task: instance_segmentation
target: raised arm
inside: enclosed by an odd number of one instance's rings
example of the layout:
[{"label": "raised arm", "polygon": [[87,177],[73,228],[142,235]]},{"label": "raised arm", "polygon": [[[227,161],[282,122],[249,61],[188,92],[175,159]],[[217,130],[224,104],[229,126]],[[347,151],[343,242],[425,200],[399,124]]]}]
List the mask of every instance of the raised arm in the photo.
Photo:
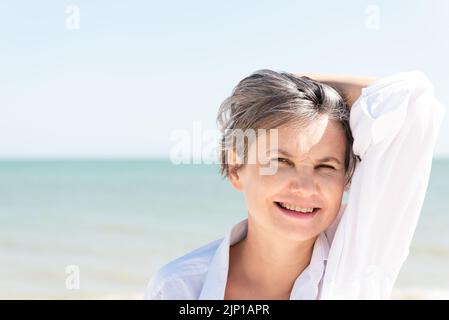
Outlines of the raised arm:
[{"label": "raised arm", "polygon": [[373,82],[373,78],[327,77],[319,79],[336,84],[350,95],[349,103],[353,103],[350,116],[350,125],[354,139],[353,150],[362,160],[357,166],[353,176],[347,204],[332,241],[323,282],[321,299],[388,299],[400,270],[409,253],[409,249],[425,197],[430,174],[434,148],[446,109],[436,100],[432,84],[422,72],[403,72],[380,79]]}]

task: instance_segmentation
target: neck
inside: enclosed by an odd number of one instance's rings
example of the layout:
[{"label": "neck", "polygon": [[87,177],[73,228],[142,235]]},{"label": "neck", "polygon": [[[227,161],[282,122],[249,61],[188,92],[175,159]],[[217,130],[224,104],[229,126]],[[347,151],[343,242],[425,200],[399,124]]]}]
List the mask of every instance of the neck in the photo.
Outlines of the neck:
[{"label": "neck", "polygon": [[303,241],[295,241],[291,239],[279,237],[279,234],[271,234],[265,230],[261,230],[248,219],[248,232],[246,238],[235,245],[231,247],[230,263],[234,266],[233,270],[238,269],[238,274],[239,281],[256,290],[263,290],[263,292],[270,292],[275,296],[283,296],[288,297],[296,279],[310,263],[314,244],[317,237]]}]

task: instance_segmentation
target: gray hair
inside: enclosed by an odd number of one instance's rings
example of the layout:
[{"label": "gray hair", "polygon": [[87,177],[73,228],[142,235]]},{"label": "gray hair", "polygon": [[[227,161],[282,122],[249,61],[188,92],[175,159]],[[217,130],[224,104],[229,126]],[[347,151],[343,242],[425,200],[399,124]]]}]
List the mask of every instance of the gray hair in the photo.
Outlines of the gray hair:
[{"label": "gray hair", "polygon": [[[295,123],[304,126],[316,120],[323,115],[328,115],[330,120],[334,120],[342,125],[346,138],[345,167],[346,183],[349,187],[357,162],[361,159],[352,152],[353,138],[350,128],[349,119],[350,111],[340,94],[333,87],[306,77],[298,77],[292,74],[264,69],[253,73],[239,82],[232,92],[231,96],[224,100],[219,109],[217,117],[217,123],[222,135],[219,149],[221,162],[220,173],[225,177],[229,177],[230,171],[227,159],[229,147],[229,141],[234,141],[230,136],[234,130],[263,129],[279,128],[287,124]],[[247,144],[243,150],[243,156],[247,156]]]}]

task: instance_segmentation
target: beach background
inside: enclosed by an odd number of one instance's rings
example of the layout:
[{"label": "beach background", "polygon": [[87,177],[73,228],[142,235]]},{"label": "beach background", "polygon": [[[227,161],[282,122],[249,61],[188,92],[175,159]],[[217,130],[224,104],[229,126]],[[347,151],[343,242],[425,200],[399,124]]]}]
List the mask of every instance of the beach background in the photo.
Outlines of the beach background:
[{"label": "beach background", "polygon": [[[156,270],[169,261],[210,241],[223,237],[235,223],[246,217],[242,196],[220,177],[216,165],[174,165],[168,160],[175,146],[172,138],[181,132],[190,139],[184,145],[189,157],[203,156],[203,140],[216,126],[216,111],[240,80],[259,69],[304,73],[349,74],[359,76],[385,77],[399,72],[420,71],[428,77],[440,102],[449,108],[449,0],[387,1],[349,0],[344,3],[328,1],[251,0],[206,1],[104,1],[0,0],[0,284],[0,298],[60,299],[104,299],[142,298],[146,285]],[[394,298],[449,298],[449,118],[446,114],[435,148],[433,170],[419,225],[413,241],[410,255],[398,279]]]},{"label": "beach background", "polygon": [[[142,299],[146,285],[156,270],[169,261],[208,242],[223,237],[235,223],[246,217],[242,195],[232,189],[228,182],[219,177],[217,165],[175,165],[167,160],[114,161],[0,161],[0,299]],[[421,217],[411,248],[410,255],[399,276],[393,298],[404,299],[420,299],[449,298],[449,238],[446,233],[449,228],[449,159],[434,159],[430,182]],[[77,266],[79,270],[79,289],[68,288],[66,282],[70,274],[66,266]]]}]

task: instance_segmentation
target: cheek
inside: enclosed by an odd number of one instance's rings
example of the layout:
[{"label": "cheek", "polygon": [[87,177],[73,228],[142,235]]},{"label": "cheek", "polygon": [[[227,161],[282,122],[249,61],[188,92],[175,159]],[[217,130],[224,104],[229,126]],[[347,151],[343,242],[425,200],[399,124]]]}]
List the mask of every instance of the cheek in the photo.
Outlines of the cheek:
[{"label": "cheek", "polygon": [[326,208],[326,213],[323,217],[322,223],[327,227],[332,223],[337,216],[342,202],[344,191],[344,176],[342,177],[335,177],[332,179],[328,178],[321,186],[321,195],[325,204]]},{"label": "cheek", "polygon": [[329,172],[324,172],[316,175],[316,179],[322,188],[325,188],[333,192],[339,192],[339,191],[344,189],[344,185],[345,177],[343,172],[341,171],[333,171]]},{"label": "cheek", "polygon": [[258,202],[263,198],[263,196],[269,193],[271,182],[267,181],[266,178],[268,176],[260,175],[256,166],[251,165],[247,165],[247,168],[245,168],[245,173],[241,176],[243,188],[243,191],[247,200],[248,204]]},{"label": "cheek", "polygon": [[322,194],[325,199],[326,202],[329,207],[338,207],[341,203],[344,191],[344,180],[338,179],[332,179],[334,180],[330,180],[325,184],[323,184],[321,190]]},{"label": "cheek", "polygon": [[285,183],[283,181],[277,174],[273,175],[260,175],[257,170],[245,176],[245,184],[244,191],[245,201],[247,205],[250,212],[259,212],[267,210],[272,203],[273,196],[281,193],[285,187]]}]

